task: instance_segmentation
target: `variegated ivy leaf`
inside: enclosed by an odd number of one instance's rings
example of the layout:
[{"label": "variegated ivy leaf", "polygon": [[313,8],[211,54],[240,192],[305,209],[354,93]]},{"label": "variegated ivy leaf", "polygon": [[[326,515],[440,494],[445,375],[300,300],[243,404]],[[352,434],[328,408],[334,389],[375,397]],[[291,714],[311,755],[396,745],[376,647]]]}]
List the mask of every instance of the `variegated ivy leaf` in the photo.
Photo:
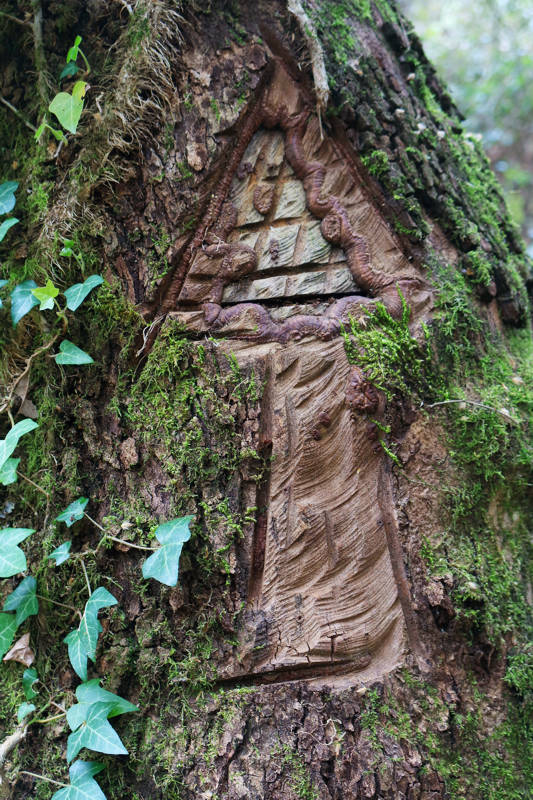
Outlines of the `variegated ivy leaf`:
[{"label": "variegated ivy leaf", "polygon": [[137,711],[138,707],[123,698],[104,689],[99,685],[100,681],[96,678],[79,685],[76,690],[76,695],[78,702],[69,708],[67,712],[67,721],[72,731],[77,730],[86,720],[90,709],[94,703],[101,702],[109,704],[108,719],[121,714]]},{"label": "variegated ivy leaf", "polygon": [[17,710],[17,719],[20,724],[26,716],[36,710],[36,706],[32,703],[26,702],[22,702],[24,703],[20,704]]},{"label": "variegated ivy leaf", "polygon": [[0,530],[0,578],[6,578],[25,571],[27,567],[26,557],[22,550],[17,545],[23,541],[36,531],[34,529],[18,528],[5,528]]},{"label": "variegated ivy leaf", "polygon": [[144,563],[142,567],[143,578],[147,579],[151,577],[166,585],[173,586],[177,584],[179,568],[179,562],[183,544],[190,539],[191,532],[189,526],[194,517],[189,515],[163,523],[156,528],[155,535],[161,545]]},{"label": "variegated ivy leaf", "polygon": [[39,309],[40,311],[53,309],[55,296],[56,298],[59,293],[59,289],[53,284],[51,280],[48,280],[45,286],[36,288],[32,290],[33,296],[39,301],[40,305]]},{"label": "variegated ivy leaf", "polygon": [[0,469],[3,467],[17,446],[21,437],[38,427],[38,424],[33,420],[28,418],[20,421],[13,426],[8,432],[5,439],[0,441]]},{"label": "variegated ivy leaf", "polygon": [[58,566],[68,560],[70,556],[70,550],[72,543],[71,541],[66,541],[52,551],[48,557],[55,560],[55,566]]},{"label": "variegated ivy leaf", "polygon": [[15,193],[18,187],[18,182],[12,181],[7,181],[0,184],[0,214],[5,214],[10,212],[14,207],[16,203]]},{"label": "variegated ivy leaf", "polygon": [[91,275],[82,283],[78,283],[68,288],[64,293],[67,300],[67,308],[73,312],[77,309],[92,290],[103,283],[103,278],[99,275]]},{"label": "variegated ivy leaf", "polygon": [[83,681],[87,681],[87,661],[89,657],[93,662],[96,655],[97,640],[102,628],[97,616],[100,609],[114,605],[118,602],[105,588],[99,587],[92,594],[86,604],[83,617],[78,628],[67,635],[64,640],[68,647],[69,658],[74,669]]},{"label": "variegated ivy leaf", "polygon": [[75,731],[70,734],[67,741],[67,761],[71,761],[83,747],[99,752],[109,754],[128,754],[118,735],[107,719],[112,705],[106,702],[97,702],[90,706],[85,722]]},{"label": "variegated ivy leaf", "polygon": [[13,641],[17,627],[16,618],[14,614],[0,613],[0,659],[7,653]]},{"label": "variegated ivy leaf", "polygon": [[68,340],[63,340],[59,345],[60,352],[54,356],[57,364],[70,365],[82,365],[94,363],[91,356]]},{"label": "variegated ivy leaf", "polygon": [[4,239],[7,233],[10,229],[12,227],[20,221],[16,218],[12,217],[3,221],[0,225],[0,243]]},{"label": "variegated ivy leaf", "polygon": [[30,576],[23,579],[16,589],[7,596],[3,607],[3,611],[15,611],[17,626],[19,626],[30,616],[38,613],[38,600],[36,594],[36,579]]},{"label": "variegated ivy leaf", "polygon": [[27,280],[22,283],[14,287],[10,294],[11,302],[11,314],[13,326],[16,326],[20,320],[36,306],[40,303],[32,293],[34,288],[38,288],[34,280]]},{"label": "variegated ivy leaf", "polygon": [[70,767],[69,772],[71,783],[68,787],[62,788],[54,793],[51,800],[106,800],[105,796],[97,782],[94,780],[93,776],[105,768],[101,762],[85,762],[78,760]]},{"label": "variegated ivy leaf", "polygon": [[26,698],[29,701],[33,700],[39,694],[33,688],[34,684],[38,681],[38,676],[37,671],[33,668],[29,668],[24,671],[22,679],[23,690]]},{"label": "variegated ivy leaf", "polygon": [[62,512],[54,519],[57,521],[64,522],[69,528],[77,521],[81,520],[84,515],[84,510],[89,501],[88,498],[80,497],[74,501]]},{"label": "variegated ivy leaf", "polygon": [[0,483],[5,486],[9,485],[17,481],[17,468],[21,458],[8,458],[0,469]]}]

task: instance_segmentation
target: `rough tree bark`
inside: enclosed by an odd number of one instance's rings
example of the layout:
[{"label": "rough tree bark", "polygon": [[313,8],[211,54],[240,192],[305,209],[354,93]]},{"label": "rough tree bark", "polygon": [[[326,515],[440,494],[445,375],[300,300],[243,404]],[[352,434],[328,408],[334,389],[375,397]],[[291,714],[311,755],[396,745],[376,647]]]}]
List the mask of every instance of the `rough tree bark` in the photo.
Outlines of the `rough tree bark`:
[{"label": "rough tree bark", "polygon": [[[8,115],[2,126],[3,170],[27,189],[25,232],[6,254],[3,277],[42,279],[52,273],[59,284],[101,270],[107,282],[77,316],[68,336],[92,353],[96,366],[54,374],[38,361],[21,401],[38,407],[40,425],[22,463],[51,493],[47,502],[29,485],[6,488],[10,524],[37,527],[52,548],[65,538],[49,520],[80,494],[91,498],[91,516],[116,535],[140,543],[156,522],[194,513],[194,535],[183,552],[177,589],[141,581],[139,552],[120,543],[97,557],[90,578],[112,588],[121,609],[107,620],[93,673],[142,709],[116,723],[130,756],[111,759],[102,784],[108,798],[431,799],[527,797],[531,778],[531,539],[531,346],[527,289],[529,264],[478,141],[462,131],[459,115],[407,22],[388,0],[223,2],[42,3],[43,45],[52,71],[78,32],[93,66],[92,86],[80,133],[55,156],[55,147],[32,156],[23,123]],[[61,725],[42,731],[31,725],[10,764],[14,798],[50,796],[23,768],[64,779],[65,730]],[[1,19],[3,97],[35,121],[35,85],[19,52],[25,28]],[[77,684],[60,639],[72,624],[67,614],[50,625],[43,611],[30,628],[41,674],[71,692]],[[46,333],[31,316],[4,340],[11,375]],[[55,592],[68,580],[71,598],[84,596],[84,576],[41,566],[42,593]],[[2,679],[2,728],[9,734],[20,674],[12,663]],[[69,267],[59,256],[58,235],[75,239],[82,260]],[[83,521],[73,531],[77,550],[95,543],[95,530]],[[12,0],[9,14],[32,10]]]}]

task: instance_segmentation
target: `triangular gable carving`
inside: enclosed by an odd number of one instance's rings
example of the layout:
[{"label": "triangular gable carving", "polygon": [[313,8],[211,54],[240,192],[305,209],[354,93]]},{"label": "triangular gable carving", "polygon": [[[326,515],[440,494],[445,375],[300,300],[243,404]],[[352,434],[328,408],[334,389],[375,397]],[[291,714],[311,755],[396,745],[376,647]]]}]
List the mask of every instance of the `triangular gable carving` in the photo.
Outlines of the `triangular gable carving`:
[{"label": "triangular gable carving", "polygon": [[[276,62],[273,78],[241,132],[230,164],[186,256],[188,270],[177,300],[177,309],[203,309],[202,314],[183,314],[186,324],[263,341],[285,341],[310,333],[326,339],[339,333],[342,322],[375,297],[381,299],[393,316],[402,312],[398,289],[418,307],[428,299],[427,287],[399,246],[393,233],[365,192],[341,146],[330,137],[323,137],[318,119],[300,87],[280,62]],[[315,304],[307,309],[307,298]]]}]

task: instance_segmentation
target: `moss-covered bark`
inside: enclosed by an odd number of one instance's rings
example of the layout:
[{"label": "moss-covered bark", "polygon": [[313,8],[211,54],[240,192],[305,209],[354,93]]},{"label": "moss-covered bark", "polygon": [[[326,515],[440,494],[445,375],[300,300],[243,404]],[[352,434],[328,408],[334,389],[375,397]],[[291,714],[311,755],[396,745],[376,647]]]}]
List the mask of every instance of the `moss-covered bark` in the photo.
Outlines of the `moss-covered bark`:
[{"label": "moss-covered bark", "polygon": [[[93,84],[79,134],[56,156],[54,144],[36,144],[20,119],[6,113],[0,121],[2,180],[20,180],[19,226],[2,244],[1,276],[12,283],[51,278],[61,287],[99,271],[107,281],[75,315],[67,336],[92,354],[95,366],[60,370],[43,357],[32,366],[28,396],[38,409],[40,428],[20,446],[21,470],[49,494],[23,481],[2,489],[4,524],[38,529],[26,551],[41,594],[79,607],[86,601],[85,576],[68,562],[56,570],[45,556],[67,537],[52,520],[73,498],[90,497],[90,515],[111,534],[146,547],[157,524],[177,515],[195,514],[193,535],[182,556],[179,586],[171,590],[141,579],[141,553],[116,543],[86,562],[91,585],[106,585],[120,602],[105,619],[94,671],[110,689],[140,704],[139,713],[117,718],[116,727],[131,755],[105,758],[107,769],[100,781],[108,799],[365,798],[526,798],[532,781],[531,498],[533,357],[527,290],[530,267],[479,142],[462,131],[459,116],[407,22],[387,0],[316,0],[304,4],[323,46],[331,91],[324,132],[350,147],[366,191],[384,214],[404,253],[422,270],[435,292],[434,309],[417,330],[391,318],[383,307],[345,333],[347,355],[388,398],[379,436],[391,459],[404,562],[426,662],[407,654],[403,665],[377,682],[325,688],[299,681],[238,680],[240,647],[248,635],[246,604],[256,522],[266,510],[257,503],[268,467],[268,450],[260,450],[260,408],[269,366],[261,359],[244,369],[231,354],[231,344],[194,336],[161,312],[200,220],[223,179],[236,141],[275,57],[298,63],[311,92],[309,57],[298,25],[281,0],[239,3],[186,4],[164,0],[129,4],[43,2],[43,39],[49,73],[57,74],[76,33],[83,35]],[[52,787],[20,772],[25,769],[65,781],[66,726],[61,721],[33,726],[8,763],[12,798],[50,798]],[[42,600],[40,614],[27,622],[42,679],[70,705],[77,682],[61,639],[76,623],[72,612]],[[0,17],[2,94],[34,123],[41,117],[32,66],[22,57],[25,28]],[[2,381],[7,390],[28,356],[47,341],[54,319],[32,312],[13,330],[6,309],[1,310]],[[13,730],[22,692],[20,663],[0,667],[0,741]],[[90,549],[99,539],[98,531],[85,520],[72,529],[74,550]],[[61,236],[74,240],[77,260],[60,257]],[[7,12],[22,18],[33,4],[11,1]],[[0,589],[3,597],[17,583],[8,579]]]}]

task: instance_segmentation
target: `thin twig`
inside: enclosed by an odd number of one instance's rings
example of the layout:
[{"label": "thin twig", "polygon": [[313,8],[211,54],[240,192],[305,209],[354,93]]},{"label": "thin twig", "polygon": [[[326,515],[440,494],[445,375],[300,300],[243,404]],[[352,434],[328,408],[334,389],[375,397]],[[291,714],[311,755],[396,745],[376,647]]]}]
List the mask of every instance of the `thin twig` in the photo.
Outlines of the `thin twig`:
[{"label": "thin twig", "polygon": [[33,359],[50,348],[55,342],[61,334],[58,333],[46,344],[39,348],[26,360],[26,364],[24,370],[18,376],[12,385],[8,396],[5,402],[0,408],[0,413],[10,406],[15,391],[20,382],[26,375],[30,369]]},{"label": "thin twig", "polygon": [[80,561],[85,578],[89,594],[90,597],[92,593],[92,592],[87,572],[85,565],[83,560],[80,560]]},{"label": "thin twig", "polygon": [[425,408],[432,408],[438,406],[449,404],[455,404],[466,403],[498,414],[506,420],[516,425],[520,425],[519,421],[515,420],[509,413],[475,401],[464,399],[450,399],[452,400],[441,401],[423,406]]},{"label": "thin twig", "polygon": [[39,599],[67,609],[72,611],[76,613],[81,617],[82,615],[79,609],[78,609],[73,606],[66,604],[60,602],[47,597],[36,594],[35,596]]},{"label": "thin twig", "polygon": [[17,469],[17,474],[26,481],[33,486],[48,498],[49,498],[49,494],[41,487],[33,481],[18,470]]},{"label": "thin twig", "polygon": [[109,534],[105,534],[105,538],[111,539],[111,540],[124,545],[135,549],[149,551],[154,552],[159,548],[155,548],[137,545],[129,541],[118,538]]},{"label": "thin twig", "polygon": [[35,718],[31,720],[31,724],[47,724],[58,719],[60,719],[66,716],[66,712],[62,712],[62,713],[49,717],[45,719]]},{"label": "thin twig", "polygon": [[25,116],[22,112],[21,112],[0,94],[0,101],[13,112],[16,116],[20,118],[27,127],[35,133],[37,129]]},{"label": "thin twig", "polygon": [[12,22],[14,22],[24,26],[32,28],[32,23],[26,20],[22,20],[4,11],[0,11],[0,16],[5,18]]},{"label": "thin twig", "polygon": [[37,73],[37,86],[41,101],[43,110],[47,108],[48,104],[48,88],[45,73],[47,64],[44,50],[43,37],[43,14],[41,0],[31,0],[33,12],[33,22],[32,26],[33,32],[35,65]]},{"label": "thin twig", "polygon": [[97,522],[85,512],[84,511],[84,516],[93,524],[100,530],[104,533],[105,533],[105,529]]},{"label": "thin twig", "polygon": [[54,780],[42,775],[25,770],[21,770],[19,774],[24,774],[55,785],[66,788],[70,788],[69,785],[58,781]]}]

